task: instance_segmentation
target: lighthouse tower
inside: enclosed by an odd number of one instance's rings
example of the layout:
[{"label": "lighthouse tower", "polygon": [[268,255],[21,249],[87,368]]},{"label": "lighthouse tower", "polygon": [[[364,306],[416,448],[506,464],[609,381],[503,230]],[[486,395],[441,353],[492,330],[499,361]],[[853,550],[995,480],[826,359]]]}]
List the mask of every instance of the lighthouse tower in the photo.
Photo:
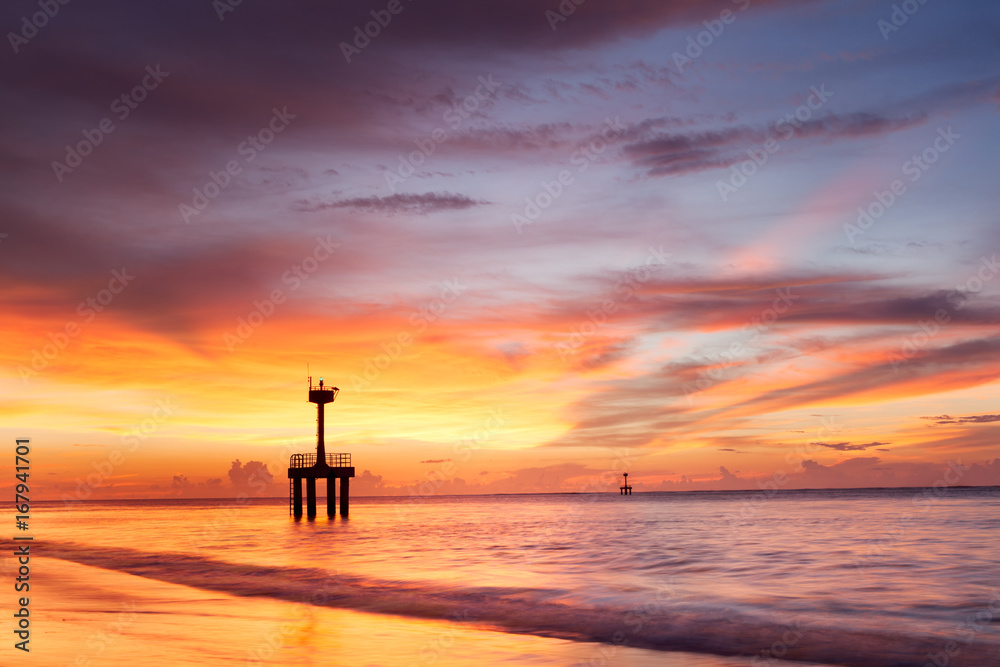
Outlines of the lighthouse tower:
[{"label": "lighthouse tower", "polygon": [[620,489],[620,495],[632,495],[632,487],[627,483],[628,472],[624,472],[624,481]]},{"label": "lighthouse tower", "polygon": [[316,517],[316,479],[326,478],[327,484],[327,512],[330,517],[335,516],[336,500],[336,480],[340,479],[340,516],[347,516],[349,511],[349,479],[355,476],[355,469],[351,465],[351,455],[347,453],[326,454],[325,446],[325,405],[334,401],[339,392],[337,387],[325,386],[321,377],[318,385],[314,385],[309,377],[308,401],[317,405],[317,448],[315,454],[292,454],[288,468],[289,488],[289,510],[297,519],[303,515],[302,498],[302,484],[304,479],[306,486],[306,510],[309,518]]}]

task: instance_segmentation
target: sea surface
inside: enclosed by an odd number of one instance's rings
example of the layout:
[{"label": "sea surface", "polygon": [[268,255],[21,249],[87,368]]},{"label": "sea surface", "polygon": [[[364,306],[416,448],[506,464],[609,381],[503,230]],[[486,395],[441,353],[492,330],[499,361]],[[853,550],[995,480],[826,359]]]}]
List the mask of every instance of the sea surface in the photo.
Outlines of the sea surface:
[{"label": "sea surface", "polygon": [[[122,648],[142,632],[144,645],[167,648],[175,636],[162,628],[190,626],[203,608],[220,623],[240,609],[255,617],[206,640],[205,664],[392,664],[769,665],[1000,666],[1000,487],[908,489],[610,494],[565,494],[402,498],[352,498],[350,518],[293,519],[286,499],[125,501],[40,504],[34,512],[34,554],[50,564],[41,572],[75,595],[64,607],[118,616],[99,619]],[[128,664],[133,661],[109,642],[92,664]],[[141,584],[177,587],[135,594],[130,612],[128,589]],[[134,607],[156,596],[155,618]],[[176,589],[203,596],[182,605]],[[70,655],[51,662],[34,664],[73,664]],[[197,650],[197,631],[183,639]],[[169,658],[151,659],[144,664],[170,664]]]}]

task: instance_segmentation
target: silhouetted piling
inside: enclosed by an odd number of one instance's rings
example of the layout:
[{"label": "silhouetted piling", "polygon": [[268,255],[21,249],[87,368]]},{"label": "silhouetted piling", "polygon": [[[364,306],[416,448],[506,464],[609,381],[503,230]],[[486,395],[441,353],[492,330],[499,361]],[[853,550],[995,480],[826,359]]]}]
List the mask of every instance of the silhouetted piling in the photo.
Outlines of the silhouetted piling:
[{"label": "silhouetted piling", "polygon": [[622,474],[624,474],[624,482],[620,489],[620,495],[632,495],[632,487],[628,485],[627,481],[628,473],[626,472]]},{"label": "silhouetted piling", "polygon": [[330,517],[336,516],[336,480],[340,479],[340,516],[347,516],[349,511],[349,478],[355,477],[355,469],[351,465],[351,455],[347,453],[326,454],[324,436],[324,405],[334,401],[340,389],[334,387],[325,387],[322,378],[318,386],[313,386],[309,378],[309,402],[317,403],[317,454],[292,454],[288,470],[288,477],[290,481],[290,511],[297,519],[303,515],[302,498],[302,480],[306,480],[306,509],[308,518],[314,518],[317,512],[316,501],[316,479],[326,479],[327,489],[327,512]]}]

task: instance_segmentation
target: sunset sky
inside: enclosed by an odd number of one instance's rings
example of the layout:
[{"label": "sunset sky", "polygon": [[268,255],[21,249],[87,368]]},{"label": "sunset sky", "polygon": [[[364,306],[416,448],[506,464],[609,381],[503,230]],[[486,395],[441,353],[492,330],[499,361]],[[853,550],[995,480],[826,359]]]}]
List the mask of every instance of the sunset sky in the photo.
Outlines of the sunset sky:
[{"label": "sunset sky", "polygon": [[306,402],[306,374],[342,389],[327,415],[327,451],[354,455],[354,494],[574,491],[615,489],[626,467],[636,491],[749,488],[777,478],[783,488],[1000,483],[1000,220],[996,154],[1000,141],[1000,4],[986,0],[956,2],[572,0],[338,2],[183,0],[168,3],[58,2],[15,0],[0,8],[4,30],[0,282],[3,316],[1,433],[7,442],[30,436],[35,497],[231,496],[247,487],[245,463],[262,461],[275,478],[264,495],[284,495],[287,453],[315,447],[315,406]]}]

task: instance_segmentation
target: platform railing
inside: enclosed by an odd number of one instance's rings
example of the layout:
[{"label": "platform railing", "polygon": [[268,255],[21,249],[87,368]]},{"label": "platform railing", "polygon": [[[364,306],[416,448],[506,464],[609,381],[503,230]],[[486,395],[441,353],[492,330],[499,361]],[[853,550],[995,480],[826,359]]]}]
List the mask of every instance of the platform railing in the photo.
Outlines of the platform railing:
[{"label": "platform railing", "polygon": [[[316,464],[316,453],[305,453],[303,454],[293,454],[290,459],[289,468],[302,468],[311,467]],[[326,456],[326,464],[331,467],[351,467],[351,453],[328,453]]]}]

